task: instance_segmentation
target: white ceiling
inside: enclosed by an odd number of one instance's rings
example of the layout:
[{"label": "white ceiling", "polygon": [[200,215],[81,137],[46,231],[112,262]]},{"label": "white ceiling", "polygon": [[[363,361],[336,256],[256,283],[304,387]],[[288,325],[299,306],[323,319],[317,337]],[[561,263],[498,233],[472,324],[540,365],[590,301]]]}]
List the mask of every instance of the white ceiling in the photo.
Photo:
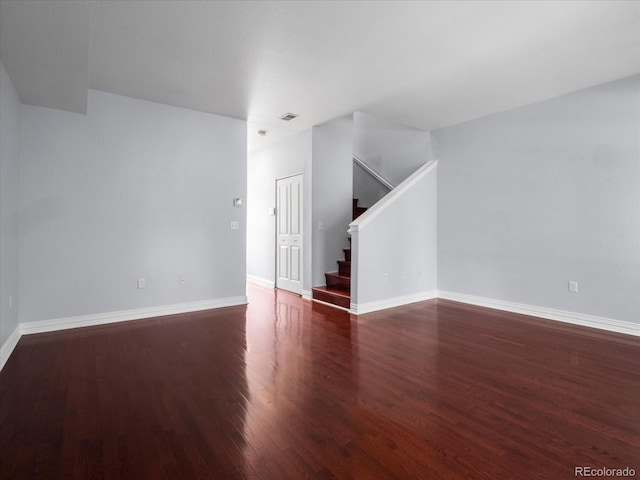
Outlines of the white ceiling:
[{"label": "white ceiling", "polygon": [[[248,120],[250,149],[357,110],[379,115],[427,131],[609,81],[640,73],[640,1],[342,1],[97,1],[55,0],[33,1],[0,0],[0,57],[24,103],[85,113],[89,88]],[[288,124],[277,118],[289,111],[301,116]],[[260,128],[270,132],[264,139],[256,135]]]}]

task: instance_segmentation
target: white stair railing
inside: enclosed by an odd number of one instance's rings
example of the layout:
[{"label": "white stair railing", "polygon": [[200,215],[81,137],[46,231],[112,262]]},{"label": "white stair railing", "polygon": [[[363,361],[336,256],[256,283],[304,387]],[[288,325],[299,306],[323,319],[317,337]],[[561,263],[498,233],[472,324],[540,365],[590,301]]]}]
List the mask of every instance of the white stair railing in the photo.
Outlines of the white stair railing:
[{"label": "white stair railing", "polygon": [[366,172],[380,183],[390,191],[394,189],[394,186],[386,179],[376,172],[358,157],[355,155],[353,155],[353,161],[358,165]]}]

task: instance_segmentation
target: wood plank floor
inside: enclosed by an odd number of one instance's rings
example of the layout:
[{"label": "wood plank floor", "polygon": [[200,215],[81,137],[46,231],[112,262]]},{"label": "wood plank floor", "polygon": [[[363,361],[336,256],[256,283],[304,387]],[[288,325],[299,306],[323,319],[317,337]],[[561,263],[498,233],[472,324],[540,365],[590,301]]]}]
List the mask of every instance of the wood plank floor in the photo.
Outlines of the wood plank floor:
[{"label": "wood plank floor", "polygon": [[318,479],[575,479],[575,467],[612,468],[632,467],[640,477],[640,339],[439,300],[434,300],[358,317],[281,292],[250,286],[247,306],[23,337],[0,375],[0,478],[5,479]]}]

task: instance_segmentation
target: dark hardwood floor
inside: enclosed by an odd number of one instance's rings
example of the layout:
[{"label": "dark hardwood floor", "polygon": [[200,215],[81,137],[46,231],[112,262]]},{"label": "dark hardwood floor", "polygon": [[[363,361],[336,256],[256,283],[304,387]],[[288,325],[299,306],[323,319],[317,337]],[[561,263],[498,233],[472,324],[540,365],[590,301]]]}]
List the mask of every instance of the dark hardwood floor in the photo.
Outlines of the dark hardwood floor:
[{"label": "dark hardwood floor", "polygon": [[575,479],[575,467],[612,468],[632,467],[640,478],[640,339],[439,300],[434,300],[359,317],[285,293],[250,286],[248,306],[23,337],[0,375],[0,475],[2,479],[287,479],[318,478],[357,479]]}]

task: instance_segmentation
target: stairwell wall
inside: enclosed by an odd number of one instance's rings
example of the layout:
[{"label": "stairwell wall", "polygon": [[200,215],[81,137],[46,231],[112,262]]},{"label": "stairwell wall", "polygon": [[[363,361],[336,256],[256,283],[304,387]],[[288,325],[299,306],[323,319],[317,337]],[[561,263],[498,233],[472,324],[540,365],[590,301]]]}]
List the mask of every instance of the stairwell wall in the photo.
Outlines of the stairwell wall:
[{"label": "stairwell wall", "polygon": [[417,172],[394,190],[393,194],[384,199],[352,224],[352,310],[358,314],[433,298],[437,293],[437,167],[423,167],[425,174]]},{"label": "stairwell wall", "polygon": [[326,284],[324,273],[338,270],[336,261],[343,258],[342,249],[348,246],[347,230],[352,216],[353,178],[352,158],[353,152],[353,116],[349,115],[313,128],[312,169],[312,248],[313,252],[312,267],[312,287],[321,286]]},{"label": "stairwell wall", "polygon": [[[354,120],[353,135],[353,150],[354,154],[385,179],[397,186],[420,167],[433,159],[430,133],[363,112],[355,112],[353,116]],[[354,163],[353,170],[353,187],[354,197],[359,199],[361,206],[371,207],[389,191],[381,185],[359,166]]]}]

